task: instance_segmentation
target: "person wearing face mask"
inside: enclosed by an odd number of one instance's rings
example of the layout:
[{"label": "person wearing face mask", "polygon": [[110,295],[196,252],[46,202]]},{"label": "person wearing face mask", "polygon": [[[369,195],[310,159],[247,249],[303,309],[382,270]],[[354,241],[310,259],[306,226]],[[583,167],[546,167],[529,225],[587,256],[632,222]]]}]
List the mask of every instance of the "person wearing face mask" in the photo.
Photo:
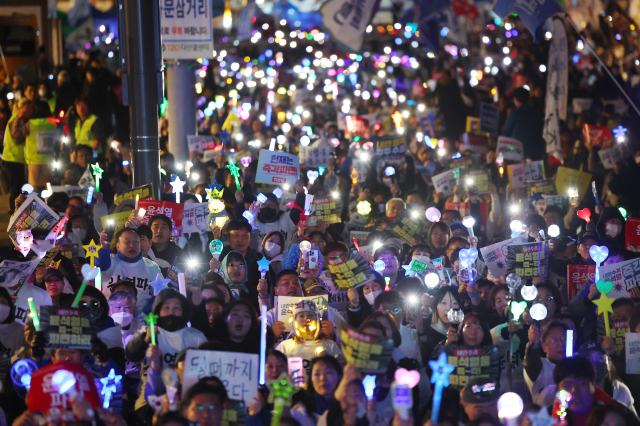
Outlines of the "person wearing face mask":
[{"label": "person wearing face mask", "polygon": [[263,239],[261,243],[261,251],[266,259],[270,261],[269,269],[265,275],[269,288],[273,288],[275,278],[283,269],[282,264],[285,239],[283,234],[279,231],[271,231]]},{"label": "person wearing face mask", "polygon": [[109,305],[104,295],[97,289],[91,286],[87,286],[78,305],[84,316],[88,318],[98,329],[97,337],[101,339],[106,344],[109,349],[116,348],[120,350],[113,350],[112,359],[123,360],[123,346],[120,326],[114,320],[109,314]]},{"label": "person wearing face mask", "polygon": [[72,229],[73,233],[77,236],[79,241],[84,245],[89,245],[92,239],[94,241],[99,240],[99,235],[95,229],[92,222],[86,219],[85,215],[79,214],[74,215],[70,215],[69,221],[72,225]]},{"label": "person wearing face mask", "polygon": [[[127,291],[116,291],[110,297],[108,302],[109,306],[109,315],[116,324],[120,326],[122,342],[123,347],[126,347],[127,343],[133,338],[135,334],[144,327],[144,323],[135,316],[135,299],[131,293]],[[140,374],[139,365],[127,361],[125,373],[129,377],[135,379],[140,379]]]},{"label": "person wearing face mask", "polygon": [[617,207],[604,207],[601,213],[596,226],[598,237],[608,246],[623,249],[625,246],[625,220]]},{"label": "person wearing face mask", "polygon": [[[134,363],[142,363],[141,372],[141,389],[145,388],[148,367],[153,363],[160,363],[162,370],[176,368],[175,359],[179,352],[188,347],[198,347],[207,341],[206,337],[201,331],[187,326],[191,318],[193,307],[184,296],[175,290],[168,288],[158,292],[151,312],[158,316],[156,328],[157,346],[151,345],[151,334],[148,326],[142,327],[126,345],[125,352],[127,360]],[[135,408],[139,415],[143,417],[148,413],[149,407],[142,391],[135,404]]]},{"label": "person wearing face mask", "polygon": [[347,308],[347,321],[349,325],[355,328],[359,327],[368,316],[374,312],[373,306],[376,298],[382,293],[385,286],[384,278],[376,272],[374,272],[376,279],[360,287],[348,289],[347,294],[349,301]]},{"label": "person wearing face mask", "polygon": [[14,321],[15,319],[13,301],[9,295],[8,291],[4,288],[0,286],[0,354],[5,354],[10,358],[23,349],[27,349],[29,346],[25,339],[24,327],[19,323]]}]

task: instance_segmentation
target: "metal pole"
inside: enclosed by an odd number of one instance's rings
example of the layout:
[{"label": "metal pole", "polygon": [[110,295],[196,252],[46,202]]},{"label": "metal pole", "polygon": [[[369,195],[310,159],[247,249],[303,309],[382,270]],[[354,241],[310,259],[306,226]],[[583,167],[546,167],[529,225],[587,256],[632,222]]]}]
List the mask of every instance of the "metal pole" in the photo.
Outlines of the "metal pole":
[{"label": "metal pole", "polygon": [[[187,136],[197,134],[196,106],[195,75],[195,71],[190,65],[190,60],[183,60],[178,63],[169,64],[167,67],[167,82],[168,102],[167,111],[169,122],[169,150],[174,156],[176,164],[186,162],[190,156],[188,145]],[[168,175],[174,171],[167,171]]]},{"label": "metal pole", "polygon": [[130,115],[133,180],[135,187],[152,183],[155,198],[159,199],[161,190],[160,185],[160,169],[158,123],[158,106],[163,96],[162,57],[160,44],[159,17],[159,6],[157,1],[141,0],[120,0],[124,8],[125,33],[124,38],[127,78],[128,103],[130,108]]}]

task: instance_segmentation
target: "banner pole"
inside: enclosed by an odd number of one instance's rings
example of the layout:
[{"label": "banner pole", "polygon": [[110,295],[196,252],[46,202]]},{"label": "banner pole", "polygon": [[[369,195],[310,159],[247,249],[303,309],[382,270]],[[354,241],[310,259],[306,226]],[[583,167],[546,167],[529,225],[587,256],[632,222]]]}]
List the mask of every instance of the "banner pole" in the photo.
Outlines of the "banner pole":
[{"label": "banner pole", "polygon": [[612,74],[608,67],[607,67],[591,45],[584,37],[575,24],[570,18],[568,14],[565,11],[565,17],[569,22],[585,45],[589,47],[590,51],[596,58],[601,65],[612,80],[616,85],[622,94],[630,104],[637,114],[640,116],[640,111],[627,94]]}]

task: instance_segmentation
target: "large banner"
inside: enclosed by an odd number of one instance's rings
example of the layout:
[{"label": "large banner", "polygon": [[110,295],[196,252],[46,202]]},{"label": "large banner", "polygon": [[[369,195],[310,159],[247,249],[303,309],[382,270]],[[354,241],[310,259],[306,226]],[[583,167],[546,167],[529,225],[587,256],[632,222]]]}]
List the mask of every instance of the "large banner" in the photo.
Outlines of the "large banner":
[{"label": "large banner", "polygon": [[551,24],[553,36],[549,49],[548,76],[547,82],[545,120],[544,124],[543,137],[547,143],[546,152],[552,154],[557,158],[562,159],[562,154],[560,136],[560,125],[559,120],[566,120],[568,92],[568,50],[566,33],[562,19],[553,19]]},{"label": "large banner", "polygon": [[213,20],[212,5],[211,1],[201,0],[180,1],[168,0],[160,0],[160,27],[163,59],[185,59],[212,58],[214,47],[212,18]]}]

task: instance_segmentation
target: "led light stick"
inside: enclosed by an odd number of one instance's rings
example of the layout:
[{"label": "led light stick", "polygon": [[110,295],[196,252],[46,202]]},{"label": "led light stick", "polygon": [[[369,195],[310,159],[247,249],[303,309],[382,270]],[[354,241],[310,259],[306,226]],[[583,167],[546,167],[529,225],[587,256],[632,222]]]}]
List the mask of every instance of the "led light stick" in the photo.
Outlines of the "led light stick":
[{"label": "led light stick", "polygon": [[71,390],[71,394],[77,394],[77,392],[74,388],[77,382],[74,376],[74,374],[67,370],[62,369],[57,371],[52,375],[51,382],[52,388],[60,394],[65,394]]},{"label": "led light stick", "polygon": [[410,418],[410,411],[413,405],[412,394],[411,389],[417,385],[420,379],[420,374],[416,371],[409,371],[403,368],[398,368],[394,375],[395,381],[392,385],[393,403],[393,408],[398,410],[402,419],[406,420]]},{"label": "led light stick", "polygon": [[517,423],[517,419],[523,410],[523,400],[519,395],[513,392],[507,392],[500,397],[497,403],[498,415],[500,419],[505,419],[507,426],[515,426]]},{"label": "led light stick", "polygon": [[172,369],[166,369],[162,371],[162,380],[164,384],[167,391],[167,397],[169,404],[169,410],[175,411],[177,407],[177,398],[179,379],[176,372]]},{"label": "led light stick", "polygon": [[96,184],[95,189],[95,190],[99,191],[100,189],[100,180],[102,176],[104,170],[102,169],[98,163],[94,164],[91,164],[92,171],[95,177]]},{"label": "led light stick", "polygon": [[540,303],[536,303],[531,307],[530,311],[530,315],[535,322],[535,324],[539,329],[540,327],[540,321],[544,320],[545,319],[547,315],[547,311],[546,307],[542,304]]},{"label": "led light stick", "polygon": [[511,312],[515,321],[518,321],[520,317],[524,312],[527,306],[527,302],[525,301],[520,302],[512,301],[511,302]]},{"label": "led light stick", "polygon": [[186,282],[184,273],[178,273],[178,277],[179,291],[183,296],[187,297]]},{"label": "led light stick", "polygon": [[38,367],[36,363],[32,360],[27,358],[28,359],[21,359],[17,361],[11,366],[10,373],[11,378],[14,384],[17,386],[25,388],[28,390],[30,389],[32,374],[38,371]]},{"label": "led light stick", "polygon": [[383,291],[388,291],[392,290],[390,288],[390,277],[384,277],[386,286],[385,285],[385,290]]},{"label": "led light stick", "polygon": [[506,282],[509,288],[510,298],[513,300],[515,293],[516,290],[520,287],[522,280],[520,276],[518,274],[514,273],[510,273],[506,278]]},{"label": "led light stick", "polygon": [[116,375],[114,369],[112,368],[109,373],[107,377],[99,379],[101,380],[103,386],[101,391],[101,395],[104,395],[103,408],[108,409],[110,404],[111,396],[112,394],[117,392],[117,383],[121,382],[122,376],[120,375]]},{"label": "led light stick", "polygon": [[474,281],[473,272],[473,265],[478,257],[478,250],[472,247],[472,248],[460,250],[459,255],[462,267],[466,267],[468,274],[468,282],[470,286],[473,286]]},{"label": "led light stick", "polygon": [[475,219],[471,216],[465,216],[462,222],[465,227],[466,227],[469,233],[470,237],[475,238],[474,234],[473,227],[475,223]]},{"label": "led light stick", "polygon": [[365,394],[370,402],[373,398],[376,385],[376,376],[374,375],[366,375],[362,382],[363,386],[365,390]]},{"label": "led light stick", "polygon": [[263,193],[259,193],[257,197],[257,201],[261,204],[263,204],[267,202],[267,198]]},{"label": "led light stick", "polygon": [[234,178],[235,179],[236,187],[238,191],[241,191],[241,189],[239,181],[239,170],[241,169],[234,164],[228,164],[227,167]]},{"label": "led light stick", "polygon": [[[265,386],[265,376],[266,354],[266,349],[267,341],[266,343],[267,331],[267,308],[266,304],[261,304],[261,334],[260,357],[259,382],[260,385]],[[261,271],[263,277],[264,279],[264,273]]]},{"label": "led light stick", "polygon": [[[218,260],[223,249],[223,245],[221,241],[216,239],[210,242],[209,247],[210,253],[213,255],[211,256],[217,260]],[[218,272],[217,268],[214,272]]]},{"label": "led light stick", "polygon": [[98,256],[98,247],[95,243],[93,239],[92,239],[89,245],[83,245],[83,249],[84,248],[86,253],[85,257],[89,258],[91,267],[95,267],[95,260]]},{"label": "led light stick", "polygon": [[97,275],[101,273],[100,268],[96,268],[86,264],[82,266],[81,271],[83,277],[83,281],[73,302],[71,308],[76,309],[82,297],[87,285],[87,282],[96,278]]},{"label": "led light stick", "polygon": [[179,176],[177,175],[176,174],[174,180],[170,183],[172,187],[172,193],[176,194],[176,203],[180,203],[180,193],[184,192],[183,191],[183,188],[186,183],[185,181],[181,181]]},{"label": "led light stick", "polygon": [[94,284],[95,288],[101,291],[102,291],[102,284],[101,273],[100,273],[98,274],[97,274],[94,280]]},{"label": "led light stick", "polygon": [[425,283],[425,284],[429,289],[433,289],[437,287],[439,285],[440,279],[439,275],[437,273],[431,272],[426,275],[424,279]]},{"label": "led light stick", "polygon": [[34,326],[36,331],[39,331],[40,325],[40,321],[38,315],[33,298],[29,297],[31,298],[28,298],[28,302],[30,309],[31,314],[33,321]]},{"label": "led light stick", "polygon": [[151,344],[155,346],[157,346],[157,341],[155,331],[155,326],[157,323],[158,315],[153,314],[153,312],[150,312],[145,319],[150,328],[151,338]]},{"label": "led light stick", "polygon": [[368,216],[370,214],[372,209],[369,201],[363,200],[365,201],[359,201],[356,206],[357,212],[362,215],[364,216]]},{"label": "led light stick", "polygon": [[[265,275],[266,273],[269,269],[270,261],[267,260],[265,256],[262,259],[257,262],[261,275],[261,279],[265,279]],[[263,384],[265,383],[260,383]]]},{"label": "led light stick", "polygon": [[574,339],[573,330],[569,329],[567,330],[566,343],[566,357],[568,358],[573,356],[573,341]]},{"label": "led light stick", "polygon": [[441,352],[437,361],[433,360],[428,362],[432,370],[431,383],[435,384],[431,417],[431,421],[434,426],[438,423],[439,414],[442,398],[442,394],[443,388],[449,386],[449,376],[456,368],[452,365],[448,364],[447,360],[447,356],[445,352]]},{"label": "led light stick", "polygon": [[92,203],[93,196],[94,194],[95,188],[91,186],[91,187],[88,188],[87,193],[86,200],[86,204],[89,205]]},{"label": "led light stick", "polygon": [[548,233],[549,237],[554,238],[558,237],[560,233],[560,229],[559,229],[558,225],[553,224],[548,227]]},{"label": "led light stick", "polygon": [[614,298],[610,298],[606,295],[612,290],[613,286],[611,282],[605,282],[598,280],[596,284],[597,288],[600,292],[600,298],[592,301],[598,308],[597,313],[598,315],[603,314],[605,325],[606,332],[606,336],[610,337],[611,332],[610,331],[609,317],[608,313],[613,313],[612,304],[615,300]]},{"label": "led light stick", "polygon": [[527,301],[531,301],[535,299],[538,293],[537,289],[538,288],[533,285],[524,285],[521,289],[521,293],[523,298]]},{"label": "led light stick", "polygon": [[437,208],[433,207],[429,207],[425,212],[425,216],[429,221],[434,223],[440,221],[441,217],[441,213]]},{"label": "led light stick", "polygon": [[274,403],[274,407],[271,426],[280,426],[280,422],[284,405],[290,406],[292,403],[291,396],[301,389],[293,384],[287,372],[283,372],[277,380],[268,383],[267,385],[270,391],[269,395],[268,402]]},{"label": "led light stick", "polygon": [[596,283],[599,279],[599,272],[600,264],[608,257],[609,253],[609,249],[605,246],[600,246],[594,245],[589,248],[589,254],[596,264],[595,277]]}]

